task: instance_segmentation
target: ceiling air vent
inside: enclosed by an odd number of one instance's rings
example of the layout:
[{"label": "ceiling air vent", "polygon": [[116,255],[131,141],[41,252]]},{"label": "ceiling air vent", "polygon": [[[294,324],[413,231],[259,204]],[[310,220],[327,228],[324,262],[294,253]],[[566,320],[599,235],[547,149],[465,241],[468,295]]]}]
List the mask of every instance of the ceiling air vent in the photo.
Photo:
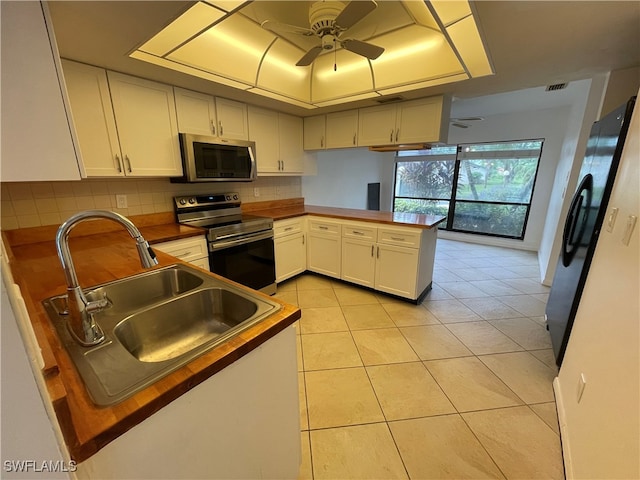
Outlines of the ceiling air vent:
[{"label": "ceiling air vent", "polygon": [[560,84],[556,84],[550,85],[546,87],[546,91],[553,91],[565,89],[567,87],[568,83],[558,83]]},{"label": "ceiling air vent", "polygon": [[393,97],[385,97],[376,99],[375,101],[382,104],[386,103],[395,102],[399,101],[404,100],[403,97],[399,96],[395,96]]}]

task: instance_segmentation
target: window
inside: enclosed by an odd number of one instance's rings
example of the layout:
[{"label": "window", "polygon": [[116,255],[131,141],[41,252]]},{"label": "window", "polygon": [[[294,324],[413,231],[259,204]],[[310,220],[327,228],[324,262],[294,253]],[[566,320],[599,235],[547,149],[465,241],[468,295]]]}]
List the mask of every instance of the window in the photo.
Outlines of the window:
[{"label": "window", "polygon": [[448,230],[491,235],[520,239],[524,237],[542,146],[542,140],[528,140],[439,147],[430,150],[404,151],[398,152],[396,160],[394,211],[447,215],[448,220],[439,227]]}]

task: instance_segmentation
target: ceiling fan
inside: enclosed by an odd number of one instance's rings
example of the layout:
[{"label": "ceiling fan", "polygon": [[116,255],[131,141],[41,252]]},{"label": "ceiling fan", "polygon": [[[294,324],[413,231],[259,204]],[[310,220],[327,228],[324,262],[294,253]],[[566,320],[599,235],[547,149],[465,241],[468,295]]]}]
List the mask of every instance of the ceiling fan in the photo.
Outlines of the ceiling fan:
[{"label": "ceiling fan", "polygon": [[261,23],[262,27],[275,33],[290,33],[308,36],[316,36],[321,40],[320,44],[311,48],[296,64],[296,66],[309,66],[323,50],[329,51],[336,48],[336,44],[340,44],[345,49],[372,60],[377,58],[384,52],[384,48],[369,43],[354,39],[340,39],[342,34],[377,8],[377,4],[374,0],[363,1],[357,0],[349,2],[345,7],[344,2],[330,0],[313,2],[309,10],[309,20],[310,28],[306,28],[267,20]]}]

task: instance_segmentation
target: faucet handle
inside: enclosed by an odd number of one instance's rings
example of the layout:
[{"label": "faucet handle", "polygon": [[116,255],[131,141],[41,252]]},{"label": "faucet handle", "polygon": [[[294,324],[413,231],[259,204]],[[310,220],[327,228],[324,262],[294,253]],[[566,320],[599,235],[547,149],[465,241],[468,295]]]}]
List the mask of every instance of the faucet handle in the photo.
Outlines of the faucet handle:
[{"label": "faucet handle", "polygon": [[112,306],[112,302],[107,296],[105,292],[102,292],[102,297],[92,301],[88,301],[85,307],[86,312],[90,314],[96,313],[101,311]]}]

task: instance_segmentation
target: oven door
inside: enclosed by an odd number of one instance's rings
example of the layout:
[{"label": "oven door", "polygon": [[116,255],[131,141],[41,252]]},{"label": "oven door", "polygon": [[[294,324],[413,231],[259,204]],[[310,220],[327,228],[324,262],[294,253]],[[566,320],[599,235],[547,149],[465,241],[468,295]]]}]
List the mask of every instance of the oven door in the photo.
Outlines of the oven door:
[{"label": "oven door", "polygon": [[275,278],[275,264],[273,231],[268,231],[238,236],[209,243],[209,262],[211,271],[233,281],[268,294],[274,294],[276,289]]}]

